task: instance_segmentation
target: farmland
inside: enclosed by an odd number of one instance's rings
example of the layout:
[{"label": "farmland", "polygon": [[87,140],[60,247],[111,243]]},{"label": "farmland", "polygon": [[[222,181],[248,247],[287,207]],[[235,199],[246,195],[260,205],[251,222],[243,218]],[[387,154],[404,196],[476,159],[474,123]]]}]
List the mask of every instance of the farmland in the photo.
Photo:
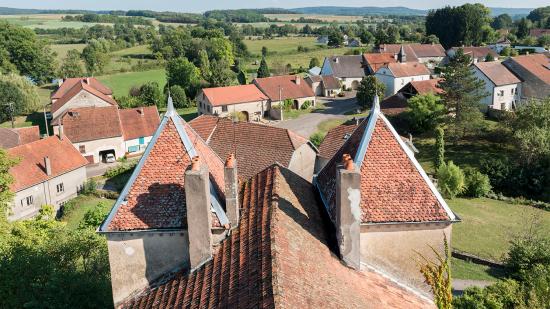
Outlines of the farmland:
[{"label": "farmland", "polygon": [[36,28],[46,29],[69,28],[81,28],[85,26],[92,26],[97,23],[72,22],[65,22],[60,19],[67,14],[34,14],[32,15],[0,15],[0,20],[4,20],[10,23],[33,29]]},{"label": "farmland", "polygon": [[307,14],[264,14],[264,16],[270,19],[275,19],[287,22],[293,20],[297,20],[302,17],[305,19],[317,19],[329,23],[333,22],[340,23],[351,23],[365,19],[361,16],[353,16],[331,15]]},{"label": "farmland", "polygon": [[166,83],[165,74],[165,69],[157,69],[159,70],[154,70],[138,72],[134,72],[120,73],[108,75],[98,76],[97,78],[103,83],[112,89],[115,96],[123,96],[128,95],[128,91],[134,86],[139,86],[147,82],[153,81],[158,83],[161,88],[162,89]]}]

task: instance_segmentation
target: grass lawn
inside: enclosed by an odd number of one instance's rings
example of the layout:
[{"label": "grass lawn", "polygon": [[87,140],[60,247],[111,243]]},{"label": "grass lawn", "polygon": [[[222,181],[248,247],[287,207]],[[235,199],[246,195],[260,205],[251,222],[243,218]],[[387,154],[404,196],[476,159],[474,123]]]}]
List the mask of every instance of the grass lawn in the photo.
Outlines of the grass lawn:
[{"label": "grass lawn", "polygon": [[[178,108],[177,111],[180,116],[186,121],[190,121],[195,118],[196,118],[198,114],[197,111],[197,107],[190,107],[188,108]],[[159,113],[164,113],[166,110],[166,108],[160,108],[159,111]]]},{"label": "grass lawn", "polygon": [[541,233],[550,235],[550,212],[524,205],[518,205],[500,201],[485,198],[471,199],[457,198],[452,200],[447,200],[450,207],[462,220],[462,222],[454,224],[452,235],[452,247],[458,250],[470,253],[485,258],[501,261],[507,252],[509,247],[509,242],[514,238],[527,232],[529,228],[534,227]]},{"label": "grass lawn", "polygon": [[250,53],[258,55],[261,55],[261,50],[263,46],[267,47],[268,51],[268,55],[273,54],[286,53],[297,52],[298,45],[312,49],[320,49],[319,45],[315,45],[316,39],[315,37],[280,37],[282,38],[264,39],[253,39],[251,40],[247,39],[243,41],[247,46]]},{"label": "grass lawn", "polygon": [[79,51],[79,52],[83,52],[82,51],[86,45],[87,44],[51,44],[50,47],[57,55],[56,59],[57,59],[58,62],[61,62],[66,56],[69,50],[75,49]]},{"label": "grass lawn", "polygon": [[112,89],[115,96],[124,96],[128,95],[129,90],[134,86],[139,86],[145,83],[145,82],[154,81],[158,83],[161,89],[163,89],[166,82],[166,77],[164,68],[155,70],[136,72],[120,73],[108,75],[98,76],[97,78],[103,83]]},{"label": "grass lawn", "polygon": [[89,196],[81,195],[71,201],[75,202],[75,207],[69,212],[63,216],[62,221],[67,223],[68,228],[72,229],[76,229],[83,218],[86,212],[95,207],[101,202],[104,206],[107,211],[111,209],[115,202],[115,200],[100,198]]},{"label": "grass lawn", "polygon": [[476,264],[471,262],[455,258],[451,258],[451,270],[453,279],[463,279],[478,280],[495,281],[500,278],[504,276],[504,272],[500,269],[496,269],[488,266]]}]

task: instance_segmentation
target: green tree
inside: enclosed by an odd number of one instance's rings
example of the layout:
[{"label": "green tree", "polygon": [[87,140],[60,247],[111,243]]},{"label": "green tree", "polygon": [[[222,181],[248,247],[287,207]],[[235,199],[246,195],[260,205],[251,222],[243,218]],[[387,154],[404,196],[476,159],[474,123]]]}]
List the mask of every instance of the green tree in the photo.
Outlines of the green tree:
[{"label": "green tree", "polygon": [[99,202],[95,207],[89,210],[85,213],[83,218],[79,225],[78,229],[85,229],[90,228],[94,230],[99,227],[99,226],[108,215],[108,209],[107,205],[103,202]]},{"label": "green tree", "polygon": [[194,97],[198,86],[200,81],[200,71],[193,63],[189,62],[187,58],[177,58],[170,60],[167,64],[166,72],[167,76],[167,81],[169,85],[178,85],[184,88],[188,97]]},{"label": "green tree", "polygon": [[343,34],[339,31],[335,29],[331,31],[328,36],[328,46],[335,47],[343,46],[344,42],[344,38]]},{"label": "green tree", "polygon": [[110,60],[109,49],[109,42],[103,39],[96,40],[94,39],[89,41],[88,45],[84,48],[82,53],[82,57],[85,63],[86,68],[89,74],[92,75],[98,73],[102,73],[104,69]]},{"label": "green tree", "polygon": [[212,73],[210,69],[211,64],[210,63],[206,50],[202,50],[200,51],[199,52],[199,68],[201,72],[201,76],[204,80],[208,81],[211,77]]},{"label": "green tree", "polygon": [[261,59],[260,65],[257,71],[257,77],[260,78],[268,77],[270,76],[270,72],[268,67],[267,64],[265,57]]},{"label": "green tree", "polygon": [[490,192],[491,188],[489,177],[475,169],[465,169],[465,181],[466,185],[465,194],[467,196],[476,198],[485,196],[486,194]]},{"label": "green tree", "polygon": [[3,103],[13,103],[13,106],[4,105],[0,106],[0,122],[3,122],[11,118],[12,111],[14,116],[31,113],[40,107],[40,100],[37,89],[29,80],[21,76],[12,73],[5,75],[0,75],[0,101]]},{"label": "green tree", "polygon": [[18,73],[18,71],[15,65],[10,61],[10,57],[9,53],[5,48],[0,46],[0,74],[14,73]]},{"label": "green tree", "polygon": [[543,100],[532,100],[521,105],[516,111],[515,116],[508,125],[512,128],[512,137],[519,150],[520,156],[524,161],[530,163],[550,157],[550,97]]},{"label": "green tree", "polygon": [[443,74],[444,79],[439,83],[439,87],[444,91],[441,96],[446,108],[447,117],[446,121],[448,126],[449,131],[456,141],[471,132],[479,130],[483,116],[480,110],[480,103],[483,98],[488,95],[485,91],[485,83],[476,77],[469,66],[471,61],[469,56],[465,55],[461,47],[459,48],[454,56],[443,70]]},{"label": "green tree", "polygon": [[550,18],[550,6],[547,6],[543,7],[537,8],[533,10],[528,14],[527,19],[528,19],[534,23],[538,22],[541,27],[548,18]]},{"label": "green tree", "polygon": [[512,18],[507,14],[501,14],[497,16],[496,16],[491,23],[491,27],[498,30],[499,29],[508,29],[512,26],[513,22]]},{"label": "green tree", "polygon": [[436,170],[445,162],[445,149],[444,132],[443,128],[439,125],[436,129],[436,151],[437,151],[434,163]]},{"label": "green tree", "polygon": [[67,52],[66,56],[62,62],[59,71],[59,76],[63,78],[73,78],[80,77],[84,76],[84,70],[81,63],[81,54],[77,49],[72,49]]},{"label": "green tree", "polygon": [[247,83],[246,75],[243,70],[240,70],[237,76],[237,79],[240,85],[246,85]]},{"label": "green tree", "polygon": [[261,51],[262,58],[263,56],[264,58],[267,57],[268,53],[268,50],[266,46],[262,46]]},{"label": "green tree", "polygon": [[489,53],[488,53],[485,58],[486,63],[487,62],[494,61],[495,59],[493,55]]},{"label": "green tree", "polygon": [[431,34],[426,36],[422,39],[422,43],[425,44],[440,44],[440,42],[437,36],[433,34]]},{"label": "green tree", "polygon": [[207,49],[212,61],[214,59],[218,61],[223,60],[229,64],[233,64],[234,60],[233,49],[231,42],[227,39],[223,37],[216,37],[208,40]]},{"label": "green tree", "polygon": [[400,40],[400,35],[399,28],[395,25],[389,25],[387,29],[386,28],[387,38],[387,42],[385,43],[391,44],[395,44],[399,42]]},{"label": "green tree", "polygon": [[371,107],[374,100],[376,93],[381,98],[383,98],[385,91],[385,85],[377,80],[375,76],[370,75],[365,77],[364,77],[358,87],[356,96],[359,105],[365,109]]},{"label": "green tree", "polygon": [[538,45],[542,47],[546,47],[550,46],[550,35],[546,34],[541,36],[538,39]]},{"label": "green tree", "polygon": [[160,107],[164,102],[159,86],[157,82],[148,82],[139,87],[139,99],[144,105],[149,106],[156,105]]},{"label": "green tree", "polygon": [[208,80],[211,86],[216,87],[222,87],[231,85],[235,79],[235,74],[230,68],[228,64],[225,60],[213,60],[211,63],[211,78]]},{"label": "green tree", "polygon": [[[50,82],[55,76],[54,72],[56,64],[54,56],[46,41],[39,39],[33,30],[29,29],[0,20],[0,56],[3,52],[3,56],[8,58],[1,61],[4,62],[3,67],[7,65],[7,61],[13,65],[21,75],[30,77],[34,81],[39,84]],[[13,67],[8,71],[14,72]]]},{"label": "green tree", "polygon": [[184,88],[179,85],[172,85],[170,88],[170,93],[172,97],[174,105],[177,108],[186,108],[190,106],[190,104],[185,92]]},{"label": "green tree", "polygon": [[426,131],[433,130],[440,121],[444,111],[444,106],[440,98],[432,93],[428,93],[426,94],[419,94],[408,100],[408,105],[409,112],[408,114],[411,125],[418,131]]},{"label": "green tree", "polygon": [[465,189],[465,179],[464,174],[461,169],[457,166],[451,161],[447,162],[449,163],[444,163],[439,166],[437,170],[437,182],[439,190],[445,197],[452,199],[461,194]]},{"label": "green tree", "polygon": [[516,34],[518,38],[518,39],[522,39],[528,36],[532,27],[532,22],[529,20],[525,18],[521,18],[517,23],[517,27]]},{"label": "green tree", "polygon": [[313,68],[314,67],[320,67],[321,64],[320,63],[319,59],[316,57],[314,57],[310,59],[309,65],[309,69]]},{"label": "green tree", "polygon": [[366,30],[361,31],[359,37],[361,41],[361,43],[366,44],[371,44],[375,42],[375,38],[373,34],[369,31],[365,29]]},{"label": "green tree", "polygon": [[[9,172],[10,168],[14,166],[19,162],[19,158],[14,158],[8,155],[4,149],[0,148],[0,233],[2,233],[6,226],[7,221],[6,215],[7,211],[6,207],[11,203],[14,196],[14,192],[11,192],[10,187],[13,182],[13,176]],[[1,252],[1,245],[0,250]]]}]

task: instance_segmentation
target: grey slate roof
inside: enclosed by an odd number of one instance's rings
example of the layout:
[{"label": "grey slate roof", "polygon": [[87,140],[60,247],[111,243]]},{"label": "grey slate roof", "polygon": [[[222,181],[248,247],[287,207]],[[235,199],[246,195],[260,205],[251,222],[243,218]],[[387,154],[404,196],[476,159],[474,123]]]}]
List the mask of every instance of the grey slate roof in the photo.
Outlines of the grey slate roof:
[{"label": "grey slate roof", "polygon": [[365,70],[362,59],[362,55],[346,55],[342,56],[335,56],[327,57],[331,67],[333,75],[340,78],[345,77],[351,78],[352,77],[360,78],[365,76]]}]

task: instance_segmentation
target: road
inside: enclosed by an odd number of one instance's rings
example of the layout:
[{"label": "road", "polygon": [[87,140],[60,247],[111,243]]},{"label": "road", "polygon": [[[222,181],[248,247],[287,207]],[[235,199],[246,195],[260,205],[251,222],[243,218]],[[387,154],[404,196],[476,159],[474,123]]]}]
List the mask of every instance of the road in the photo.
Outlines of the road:
[{"label": "road", "polygon": [[347,97],[339,98],[318,98],[318,101],[324,101],[327,108],[323,110],[303,115],[295,119],[287,120],[275,123],[274,126],[288,129],[302,136],[307,138],[317,131],[317,128],[320,123],[327,120],[336,119],[345,119],[344,113],[357,109],[358,107],[356,103],[355,93],[346,92]]}]

